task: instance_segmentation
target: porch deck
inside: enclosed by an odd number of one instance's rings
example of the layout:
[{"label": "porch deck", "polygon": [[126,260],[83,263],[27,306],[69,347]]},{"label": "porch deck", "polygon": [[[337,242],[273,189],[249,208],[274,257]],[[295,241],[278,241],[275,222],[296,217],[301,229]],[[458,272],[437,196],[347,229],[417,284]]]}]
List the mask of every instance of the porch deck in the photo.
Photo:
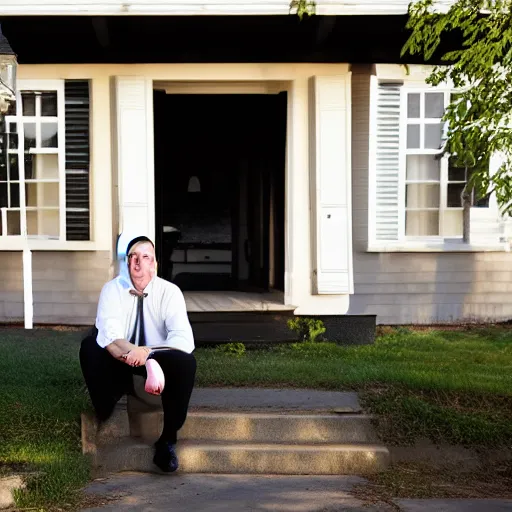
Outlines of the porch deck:
[{"label": "porch deck", "polygon": [[186,291],[184,294],[188,313],[205,312],[241,312],[264,311],[293,311],[296,307],[284,304],[284,293],[275,291],[264,293],[250,293],[233,291],[191,292]]}]

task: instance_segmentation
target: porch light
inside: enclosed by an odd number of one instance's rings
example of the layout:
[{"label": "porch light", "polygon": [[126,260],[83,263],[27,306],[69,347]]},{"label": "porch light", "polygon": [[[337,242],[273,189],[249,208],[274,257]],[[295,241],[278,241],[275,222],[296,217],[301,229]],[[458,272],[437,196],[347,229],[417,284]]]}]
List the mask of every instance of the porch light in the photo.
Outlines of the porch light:
[{"label": "porch light", "polygon": [[17,61],[16,56],[11,47],[6,37],[2,33],[0,25],[0,114],[3,115],[7,113],[11,104],[15,102],[16,96],[16,77]]},{"label": "porch light", "polygon": [[200,182],[197,176],[193,176],[189,179],[188,188],[188,192],[191,193],[201,192],[201,187]]}]

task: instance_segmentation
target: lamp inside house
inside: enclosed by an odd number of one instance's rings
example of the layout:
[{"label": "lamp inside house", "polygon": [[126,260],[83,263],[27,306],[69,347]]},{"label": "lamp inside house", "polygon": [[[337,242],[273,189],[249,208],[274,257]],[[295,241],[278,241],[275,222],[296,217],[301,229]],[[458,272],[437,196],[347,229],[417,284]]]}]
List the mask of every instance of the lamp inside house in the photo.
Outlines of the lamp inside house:
[{"label": "lamp inside house", "polygon": [[7,113],[11,104],[15,102],[16,96],[16,77],[17,61],[16,56],[7,39],[3,34],[0,25],[0,114],[3,115]]},{"label": "lamp inside house", "polygon": [[201,192],[201,187],[199,179],[197,176],[191,176],[189,180],[188,187],[188,192],[191,193],[196,193]]}]

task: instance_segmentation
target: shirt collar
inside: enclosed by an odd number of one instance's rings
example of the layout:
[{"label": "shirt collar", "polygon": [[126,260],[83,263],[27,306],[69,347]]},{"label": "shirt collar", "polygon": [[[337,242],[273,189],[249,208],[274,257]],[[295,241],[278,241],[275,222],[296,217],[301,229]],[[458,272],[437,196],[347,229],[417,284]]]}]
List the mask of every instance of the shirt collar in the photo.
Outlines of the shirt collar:
[{"label": "shirt collar", "polygon": [[[119,275],[119,282],[123,288],[129,291],[130,289],[134,289],[134,286],[129,275],[129,273],[127,274],[123,273]],[[156,273],[148,284],[143,291],[144,293],[148,293],[151,289],[155,281],[157,276]]]}]

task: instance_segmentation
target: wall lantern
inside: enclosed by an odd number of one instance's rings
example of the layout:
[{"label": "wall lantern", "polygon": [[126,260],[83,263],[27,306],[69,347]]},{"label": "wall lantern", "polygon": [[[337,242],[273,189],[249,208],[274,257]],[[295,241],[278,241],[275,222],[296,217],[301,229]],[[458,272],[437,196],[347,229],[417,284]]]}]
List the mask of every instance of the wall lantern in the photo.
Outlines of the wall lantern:
[{"label": "wall lantern", "polygon": [[5,115],[8,111],[10,107],[16,100],[16,79],[17,61],[16,56],[11,47],[6,37],[3,35],[0,26],[0,114]]}]

